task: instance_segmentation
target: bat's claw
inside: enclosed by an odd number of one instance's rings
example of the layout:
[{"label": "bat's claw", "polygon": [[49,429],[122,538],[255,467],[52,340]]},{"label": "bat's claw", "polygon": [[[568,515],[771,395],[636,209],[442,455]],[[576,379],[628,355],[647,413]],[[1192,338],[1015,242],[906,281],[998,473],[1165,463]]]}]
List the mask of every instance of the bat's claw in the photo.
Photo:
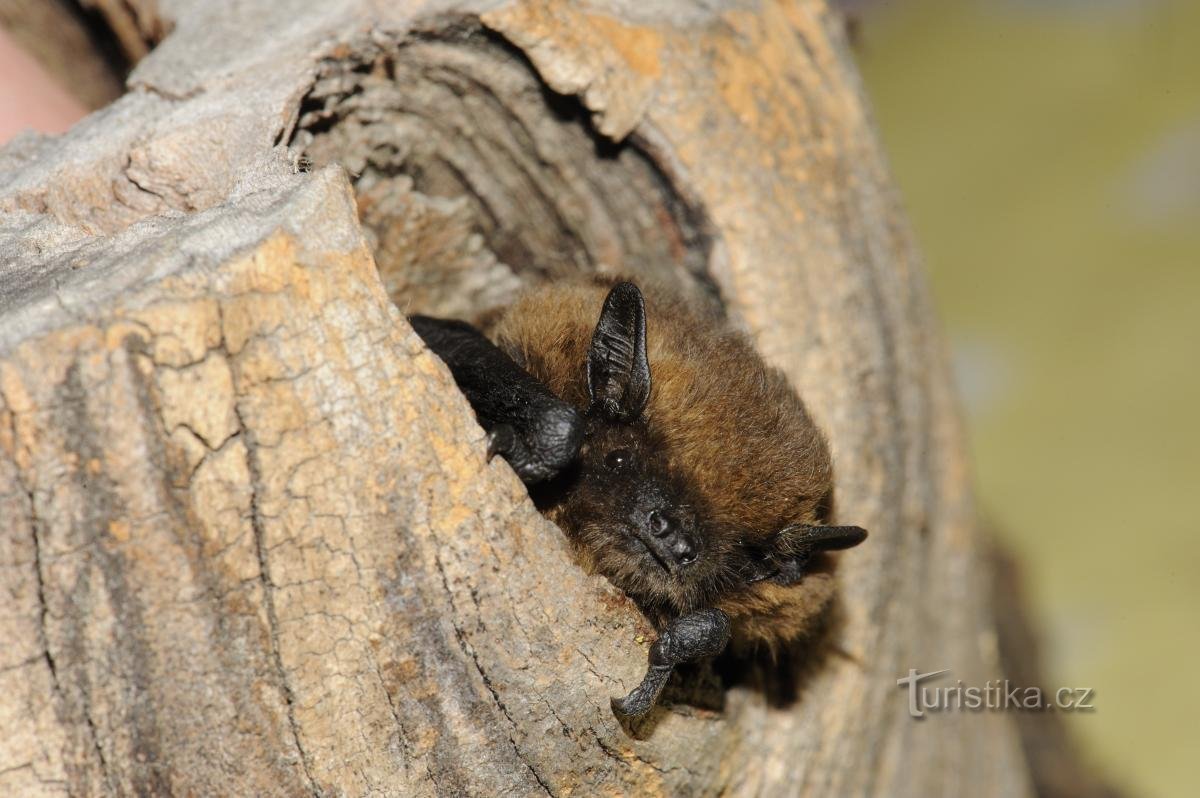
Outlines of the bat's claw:
[{"label": "bat's claw", "polygon": [[650,705],[643,702],[636,701],[635,696],[632,694],[623,698],[618,698],[614,697],[610,699],[611,708],[614,714],[619,720],[632,719],[636,718],[644,714],[650,709]]},{"label": "bat's claw", "polygon": [[498,454],[506,454],[512,451],[516,443],[514,430],[512,426],[507,424],[500,424],[487,433],[487,450],[486,455],[489,462]]},{"label": "bat's claw", "polygon": [[671,665],[655,665],[651,664],[640,684],[624,698],[611,698],[610,704],[615,716],[619,719],[633,719],[644,715],[654,707],[673,669]]},{"label": "bat's claw", "polygon": [[706,608],[682,615],[669,622],[650,649],[647,671],[640,684],[625,698],[611,700],[612,711],[620,719],[633,718],[647,713],[656,703],[672,672],[675,665],[717,655],[724,649],[730,638],[730,618],[722,611],[715,608]]}]

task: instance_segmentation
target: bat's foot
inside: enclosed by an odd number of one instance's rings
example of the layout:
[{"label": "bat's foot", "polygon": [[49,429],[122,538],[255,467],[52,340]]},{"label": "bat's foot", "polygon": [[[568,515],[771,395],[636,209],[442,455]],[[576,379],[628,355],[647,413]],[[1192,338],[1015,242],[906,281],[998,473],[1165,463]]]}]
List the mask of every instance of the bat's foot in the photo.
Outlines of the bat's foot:
[{"label": "bat's foot", "polygon": [[611,699],[611,706],[618,719],[636,718],[647,713],[656,703],[675,665],[715,656],[725,648],[730,638],[730,619],[719,609],[711,608],[694,611],[678,617],[668,623],[650,649],[647,672],[640,684],[627,697]]}]

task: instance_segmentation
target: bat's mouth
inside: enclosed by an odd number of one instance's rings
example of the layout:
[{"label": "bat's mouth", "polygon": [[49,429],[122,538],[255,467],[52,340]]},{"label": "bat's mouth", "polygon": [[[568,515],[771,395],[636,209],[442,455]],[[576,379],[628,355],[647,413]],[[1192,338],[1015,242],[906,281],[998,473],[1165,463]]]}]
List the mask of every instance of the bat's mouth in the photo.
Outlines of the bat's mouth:
[{"label": "bat's mouth", "polygon": [[670,575],[676,576],[697,560],[697,544],[694,535],[678,531],[655,534],[653,530],[645,530],[635,526],[628,529],[629,539],[636,549],[643,549],[655,563]]},{"label": "bat's mouth", "polygon": [[640,549],[654,562],[667,573],[674,573],[675,566],[670,558],[666,557],[663,553],[658,551],[654,541],[650,536],[637,530],[630,530],[630,538],[636,549]]}]

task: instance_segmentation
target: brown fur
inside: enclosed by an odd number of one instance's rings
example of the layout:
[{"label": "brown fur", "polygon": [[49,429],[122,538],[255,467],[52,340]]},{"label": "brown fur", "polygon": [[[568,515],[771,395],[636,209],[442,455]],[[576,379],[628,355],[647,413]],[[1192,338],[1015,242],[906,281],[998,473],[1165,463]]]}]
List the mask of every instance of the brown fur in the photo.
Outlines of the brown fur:
[{"label": "brown fur", "polygon": [[[731,538],[709,543],[773,547],[786,551],[789,542],[778,534],[789,525],[822,523],[829,504],[832,487],[832,468],[827,444],[783,374],[764,363],[747,339],[717,317],[686,304],[671,293],[641,282],[646,304],[648,356],[653,386],[644,416],[651,435],[661,449],[670,470],[687,483],[711,535]],[[559,396],[582,410],[589,405],[586,364],[592,333],[607,293],[617,279],[594,278],[575,282],[559,282],[529,290],[502,314],[486,323],[492,339]],[[717,605],[733,619],[735,644],[745,647],[763,644],[771,649],[804,635],[831,600],[834,590],[831,559],[818,555],[801,583],[785,587],[765,580],[717,596]],[[579,552],[585,568],[593,561],[588,551]],[[548,515],[571,531],[550,507]]]}]

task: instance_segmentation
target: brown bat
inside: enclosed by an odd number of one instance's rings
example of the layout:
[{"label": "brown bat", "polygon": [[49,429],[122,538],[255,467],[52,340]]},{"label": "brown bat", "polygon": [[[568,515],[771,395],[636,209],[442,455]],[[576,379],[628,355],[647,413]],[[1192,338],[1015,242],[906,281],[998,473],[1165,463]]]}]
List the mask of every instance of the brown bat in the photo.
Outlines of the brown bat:
[{"label": "brown bat", "polygon": [[617,716],[641,716],[653,706],[675,665],[719,654],[726,646],[778,648],[804,636],[833,599],[834,583],[825,552],[853,547],[867,537],[860,527],[829,525],[833,468],[827,444],[784,375],[764,363],[747,340],[714,314],[703,312],[662,290],[641,291],[632,282],[597,278],[548,284],[528,291],[480,330],[465,323],[414,316],[410,320],[420,336],[447,363],[489,436],[489,454],[501,453],[525,482],[542,512],[565,531],[583,568],[603,575],[635,601],[659,631],[644,680],[629,696],[612,701]]}]

